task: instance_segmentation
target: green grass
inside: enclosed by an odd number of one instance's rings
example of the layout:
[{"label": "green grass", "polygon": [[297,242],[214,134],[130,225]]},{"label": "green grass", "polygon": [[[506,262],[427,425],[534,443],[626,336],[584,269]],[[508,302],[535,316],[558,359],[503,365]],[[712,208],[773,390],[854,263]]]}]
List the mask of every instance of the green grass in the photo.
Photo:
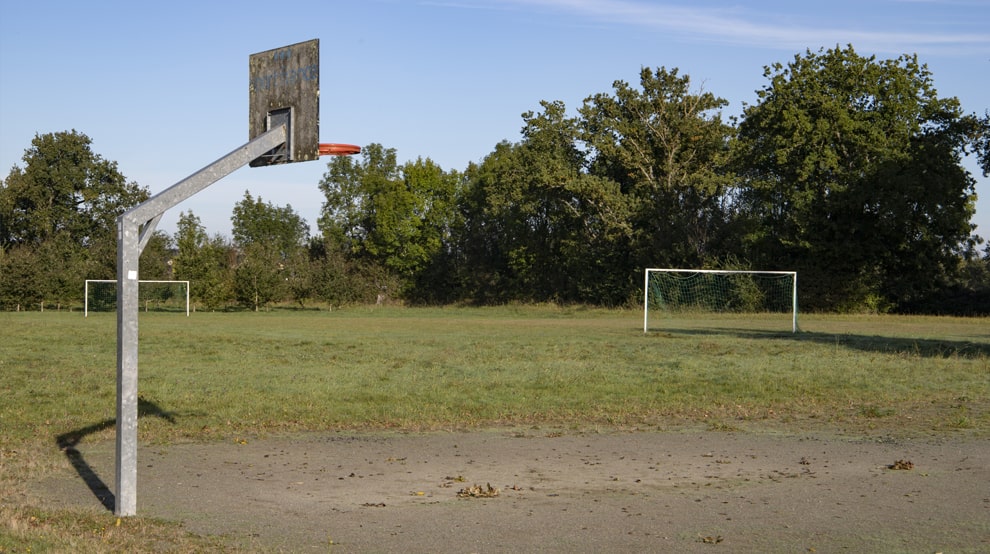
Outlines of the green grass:
[{"label": "green grass", "polygon": [[[661,429],[701,425],[713,430],[770,429],[797,432],[819,429],[849,433],[986,433],[990,428],[990,323],[987,319],[875,316],[801,316],[802,334],[790,334],[789,323],[740,317],[651,321],[651,333],[643,334],[641,312],[576,308],[511,306],[496,308],[358,308],[334,311],[276,311],[261,313],[140,314],[139,387],[139,441],[146,443],[234,439],[270,433],[350,429],[426,429],[529,425],[581,428],[611,426]],[[114,429],[116,372],[116,317],[112,314],[0,313],[0,490],[8,499],[24,479],[36,477],[66,463],[60,449],[80,441],[112,440]],[[30,506],[4,506],[6,520],[27,529],[41,516]],[[62,529],[79,523],[70,512],[65,518]],[[150,525],[169,538],[170,528]]]},{"label": "green grass", "polygon": [[[662,321],[646,335],[635,312],[547,308],[508,307],[488,309],[369,309],[228,314],[141,314],[140,324],[139,379],[141,440],[154,442],[283,431],[359,428],[444,428],[508,424],[637,425],[717,418],[745,421],[827,420],[839,423],[868,423],[893,418],[914,429],[944,429],[964,415],[969,427],[986,428],[990,380],[990,336],[986,320],[952,318],[805,316],[800,334],[754,328],[749,319],[736,317],[698,326],[699,321]],[[53,444],[60,438],[91,434],[110,436],[115,412],[116,320],[112,314],[0,313],[4,337],[0,352],[0,438],[5,445]]]}]

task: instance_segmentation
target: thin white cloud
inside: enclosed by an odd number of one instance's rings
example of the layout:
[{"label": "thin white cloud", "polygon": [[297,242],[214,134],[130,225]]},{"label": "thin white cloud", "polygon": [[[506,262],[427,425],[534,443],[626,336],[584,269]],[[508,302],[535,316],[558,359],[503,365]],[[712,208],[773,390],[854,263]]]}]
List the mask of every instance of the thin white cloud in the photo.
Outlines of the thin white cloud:
[{"label": "thin white cloud", "polygon": [[[850,20],[858,22],[859,26],[837,27],[816,26],[810,7],[802,7],[789,14],[763,13],[744,7],[721,7],[716,9],[697,6],[690,7],[633,0],[511,0],[476,2],[462,0],[447,4],[453,6],[522,7],[539,8],[588,18],[599,22],[639,26],[673,34],[697,41],[736,44],[788,50],[850,44],[861,50],[898,53],[941,50],[990,51],[990,33],[979,31],[958,33],[954,32],[933,32],[907,29],[894,31],[870,28],[870,22],[862,19],[861,14],[850,14]],[[888,23],[880,21],[877,27]]]}]

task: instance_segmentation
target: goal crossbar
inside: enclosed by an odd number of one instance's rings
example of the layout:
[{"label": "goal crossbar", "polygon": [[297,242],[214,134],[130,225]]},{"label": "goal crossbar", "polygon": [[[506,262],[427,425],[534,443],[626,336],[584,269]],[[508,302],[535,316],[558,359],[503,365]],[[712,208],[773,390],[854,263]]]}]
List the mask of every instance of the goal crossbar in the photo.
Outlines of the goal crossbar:
[{"label": "goal crossbar", "polygon": [[699,274],[706,274],[729,275],[735,274],[752,275],[767,275],[783,277],[791,276],[791,329],[793,333],[798,333],[798,320],[797,271],[768,271],[746,270],[717,270],[695,269],[663,268],[647,268],[644,272],[644,322],[643,327],[644,333],[648,333],[650,296],[650,274],[656,273]]},{"label": "goal crossbar", "polygon": [[[188,318],[190,311],[190,282],[187,280],[139,280],[139,286],[142,284],[183,284],[185,291],[185,313]],[[89,292],[91,283],[117,284],[118,280],[98,279],[86,279],[84,289],[84,317],[88,317],[90,298]]]}]

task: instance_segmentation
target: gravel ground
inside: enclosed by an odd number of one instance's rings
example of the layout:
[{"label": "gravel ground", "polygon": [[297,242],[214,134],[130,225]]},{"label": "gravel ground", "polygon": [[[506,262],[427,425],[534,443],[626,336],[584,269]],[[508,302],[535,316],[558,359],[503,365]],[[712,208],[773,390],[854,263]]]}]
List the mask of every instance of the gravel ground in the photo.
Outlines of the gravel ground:
[{"label": "gravel ground", "polygon": [[[823,433],[803,435],[705,431],[591,431],[497,430],[411,434],[310,434],[223,443],[144,446],[139,449],[138,514],[182,522],[193,533],[227,536],[233,544],[259,551],[310,552],[707,552],[990,552],[990,440],[972,437],[924,438],[852,438]],[[39,503],[104,508],[105,485],[113,483],[114,444],[79,444],[62,472],[28,487]]]}]

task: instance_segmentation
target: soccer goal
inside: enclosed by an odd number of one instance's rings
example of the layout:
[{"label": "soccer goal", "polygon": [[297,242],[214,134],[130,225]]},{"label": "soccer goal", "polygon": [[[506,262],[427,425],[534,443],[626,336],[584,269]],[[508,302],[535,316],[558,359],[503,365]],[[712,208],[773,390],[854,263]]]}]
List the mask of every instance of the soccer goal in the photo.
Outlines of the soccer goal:
[{"label": "soccer goal", "polygon": [[[142,311],[183,312],[189,317],[189,281],[139,280],[139,304]],[[84,317],[88,317],[89,311],[100,312],[115,312],[117,307],[117,280],[86,280],[84,291]]]},{"label": "soccer goal", "polygon": [[704,317],[713,313],[749,314],[772,318],[773,314],[789,314],[791,331],[796,333],[798,329],[797,273],[792,271],[752,271],[649,268],[645,270],[644,289],[644,333],[648,332],[651,310],[654,314],[672,317]]}]

